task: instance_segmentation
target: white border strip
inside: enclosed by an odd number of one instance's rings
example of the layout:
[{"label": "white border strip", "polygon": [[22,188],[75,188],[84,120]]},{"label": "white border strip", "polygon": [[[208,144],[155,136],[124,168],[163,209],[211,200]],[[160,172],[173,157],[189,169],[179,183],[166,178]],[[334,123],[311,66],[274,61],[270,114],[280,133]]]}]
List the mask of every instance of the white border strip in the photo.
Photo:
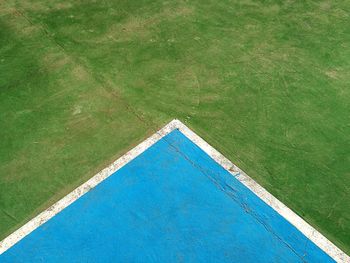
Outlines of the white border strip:
[{"label": "white border strip", "polygon": [[109,166],[98,173],[90,179],[44,211],[0,242],[0,255],[47,221],[97,185],[142,153],[173,130],[178,129],[188,138],[205,152],[213,159],[236,178],[293,225],[307,237],[334,259],[338,262],[350,262],[350,257],[337,247],[325,237],[272,195],[235,165],[206,142],[181,122],[175,119],[160,130],[134,148],[118,159]]},{"label": "white border strip", "polygon": [[95,175],[90,179],[44,211],[14,232],[0,242],[0,255],[10,248],[41,225],[48,221],[50,219],[90,190],[121,168],[126,164],[135,158],[173,130],[177,128],[177,122],[172,121],[163,128],[118,159],[109,166]]},{"label": "white border strip", "polygon": [[211,146],[205,141],[186,126],[178,120],[174,120],[178,129],[205,152],[213,159],[234,176],[243,184],[247,187],[272,208],[293,225],[309,239],[313,242],[330,256],[337,262],[345,262],[350,263],[350,257],[347,255],[330,241],[300,217],[251,178],[244,172]]}]

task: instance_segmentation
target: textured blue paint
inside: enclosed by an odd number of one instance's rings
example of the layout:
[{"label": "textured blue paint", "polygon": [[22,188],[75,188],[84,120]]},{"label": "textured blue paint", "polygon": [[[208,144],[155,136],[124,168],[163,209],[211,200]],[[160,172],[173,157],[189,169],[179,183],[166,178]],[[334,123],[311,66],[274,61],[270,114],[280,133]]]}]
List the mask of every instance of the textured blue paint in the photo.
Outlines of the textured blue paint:
[{"label": "textured blue paint", "polygon": [[332,259],[213,160],[177,130],[175,130],[103,182],[0,256],[0,262],[184,262],[332,262]]}]

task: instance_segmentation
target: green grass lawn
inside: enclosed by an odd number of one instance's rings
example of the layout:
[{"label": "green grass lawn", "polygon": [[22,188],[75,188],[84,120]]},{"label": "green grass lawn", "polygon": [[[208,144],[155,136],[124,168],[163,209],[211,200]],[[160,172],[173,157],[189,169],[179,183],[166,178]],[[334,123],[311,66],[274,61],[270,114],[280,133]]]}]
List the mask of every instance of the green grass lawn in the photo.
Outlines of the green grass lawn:
[{"label": "green grass lawn", "polygon": [[350,252],[350,1],[267,1],[241,0],[161,1],[155,0],[55,1],[39,0],[23,1],[5,0],[0,3],[0,239],[3,238],[174,118],[179,118],[246,172],[269,191],[346,252]]}]

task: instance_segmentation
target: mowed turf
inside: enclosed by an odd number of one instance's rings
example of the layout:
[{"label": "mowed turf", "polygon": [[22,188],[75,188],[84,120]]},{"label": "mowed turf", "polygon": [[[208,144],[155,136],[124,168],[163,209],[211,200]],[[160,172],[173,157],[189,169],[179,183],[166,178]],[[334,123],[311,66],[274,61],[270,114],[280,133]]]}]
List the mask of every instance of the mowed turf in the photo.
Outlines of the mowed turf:
[{"label": "mowed turf", "polygon": [[87,179],[173,118],[178,118],[187,124],[273,194],[348,253],[350,251],[350,1],[206,1],[19,1],[7,0],[0,3],[0,240]]}]

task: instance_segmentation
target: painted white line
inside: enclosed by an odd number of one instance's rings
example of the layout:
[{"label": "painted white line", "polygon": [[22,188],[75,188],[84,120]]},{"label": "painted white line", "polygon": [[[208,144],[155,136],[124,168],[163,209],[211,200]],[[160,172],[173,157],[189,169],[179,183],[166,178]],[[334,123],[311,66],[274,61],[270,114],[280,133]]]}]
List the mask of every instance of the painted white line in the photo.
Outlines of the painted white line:
[{"label": "painted white line", "polygon": [[163,128],[141,143],[118,159],[109,166],[98,173],[90,179],[44,211],[34,218],[0,242],[0,255],[22,239],[27,235],[50,219],[90,190],[135,158],[154,144],[167,134],[176,129],[175,125],[177,122],[172,121]]},{"label": "painted white line", "polygon": [[98,173],[86,182],[61,199],[0,242],[0,255],[33,231],[72,203],[100,183],[150,147],[173,130],[178,129],[188,138],[231,174],[237,178],[240,182],[246,186],[300,231],[335,260],[338,262],[350,262],[350,257],[343,252],[325,237],[301,218],[247,175],[240,169],[191,130],[179,120],[173,120],[160,130],[131,150],[117,160],[109,166]]},{"label": "painted white line", "polygon": [[350,257],[347,255],[330,241],[300,217],[251,178],[244,172],[200,137],[178,120],[174,120],[176,123],[176,127],[188,138],[205,152],[213,159],[239,180],[243,184],[247,187],[266,203],[270,206],[300,231],[309,239],[313,242],[330,256],[337,262],[345,262],[350,263]]}]

